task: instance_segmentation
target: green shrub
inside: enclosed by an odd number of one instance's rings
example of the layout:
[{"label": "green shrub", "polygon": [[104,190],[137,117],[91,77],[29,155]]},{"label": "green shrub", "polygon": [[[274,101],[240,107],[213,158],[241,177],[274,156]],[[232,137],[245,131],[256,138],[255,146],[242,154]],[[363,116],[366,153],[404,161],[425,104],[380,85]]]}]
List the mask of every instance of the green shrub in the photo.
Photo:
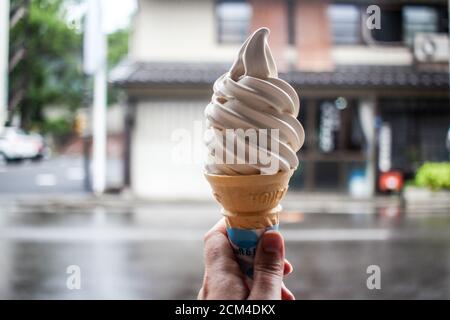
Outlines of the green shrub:
[{"label": "green shrub", "polygon": [[43,123],[42,127],[42,131],[46,134],[50,134],[56,137],[70,134],[72,131],[72,123],[70,120],[63,118],[58,118],[51,120],[47,120]]},{"label": "green shrub", "polygon": [[433,190],[450,189],[450,162],[436,163],[426,162],[419,168],[416,174],[415,181],[416,185],[430,188]]}]

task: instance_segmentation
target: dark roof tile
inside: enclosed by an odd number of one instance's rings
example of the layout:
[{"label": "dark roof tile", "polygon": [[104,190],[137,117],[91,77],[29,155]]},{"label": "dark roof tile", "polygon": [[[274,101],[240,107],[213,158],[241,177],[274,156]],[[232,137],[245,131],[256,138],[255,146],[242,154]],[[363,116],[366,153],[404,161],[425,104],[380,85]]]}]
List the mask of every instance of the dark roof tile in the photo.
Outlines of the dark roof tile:
[{"label": "dark roof tile", "polygon": [[[449,83],[449,76],[445,67],[429,69],[417,68],[413,66],[337,66],[334,71],[326,72],[318,72],[290,71],[286,73],[281,73],[280,77],[295,86],[302,87],[394,87],[435,88],[439,89],[447,88]],[[132,62],[128,60],[123,62],[110,73],[110,82],[121,87],[145,86],[170,85],[212,85],[217,78],[228,70],[231,64],[206,63]]]}]

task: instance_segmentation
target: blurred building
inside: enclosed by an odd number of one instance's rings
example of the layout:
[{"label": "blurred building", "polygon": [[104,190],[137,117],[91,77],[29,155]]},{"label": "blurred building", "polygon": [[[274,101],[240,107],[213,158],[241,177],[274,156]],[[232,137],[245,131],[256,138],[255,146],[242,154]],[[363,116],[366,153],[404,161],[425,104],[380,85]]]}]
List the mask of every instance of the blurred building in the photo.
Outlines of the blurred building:
[{"label": "blurred building", "polygon": [[203,179],[201,162],[203,110],[210,100],[213,82],[229,68],[241,44],[253,30],[264,25],[271,29],[270,44],[282,77],[297,89],[301,99],[300,119],[306,130],[306,143],[299,153],[301,165],[292,182],[292,186],[301,190],[350,192],[361,196],[375,194],[380,174],[394,170],[409,178],[419,164],[426,160],[448,160],[445,141],[450,119],[448,88],[448,18],[447,1],[433,0],[369,0],[338,1],[310,0],[253,0],[249,1],[227,0],[140,0],[138,12],[135,17],[129,56],[111,75],[111,82],[123,88],[127,95],[125,181],[137,195],[148,197],[198,197],[209,193],[209,188]]}]

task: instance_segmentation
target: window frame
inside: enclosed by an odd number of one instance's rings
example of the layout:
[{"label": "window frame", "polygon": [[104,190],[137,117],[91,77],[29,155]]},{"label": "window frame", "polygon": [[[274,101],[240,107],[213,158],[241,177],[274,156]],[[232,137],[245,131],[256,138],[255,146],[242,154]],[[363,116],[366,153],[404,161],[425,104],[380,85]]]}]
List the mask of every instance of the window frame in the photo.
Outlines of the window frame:
[{"label": "window frame", "polygon": [[[440,20],[439,22],[440,17],[439,10],[436,6],[428,5],[416,5],[412,4],[410,5],[406,5],[402,6],[402,19],[403,41],[406,46],[410,46],[410,47],[414,45],[414,38],[417,33],[429,33],[427,32],[436,33],[440,33],[439,29],[440,27]],[[407,26],[406,19],[406,9],[409,8],[425,8],[433,10],[435,15],[434,31],[416,31],[411,34],[413,34],[412,39],[408,39],[408,33],[406,27]]]},{"label": "window frame", "polygon": [[[213,8],[214,12],[213,13],[216,26],[215,35],[217,45],[235,45],[243,43],[247,37],[250,30],[250,26],[252,13],[251,11],[252,9],[251,4],[247,0],[243,0],[239,1],[240,0],[215,0]],[[221,18],[219,14],[219,6],[225,3],[240,3],[245,4],[249,7],[250,11],[249,18],[247,22],[247,29],[245,33],[241,39],[234,41],[224,40],[223,35],[223,29],[222,31],[223,26],[221,22]]]},{"label": "window frame", "polygon": [[328,19],[330,27],[331,33],[330,31],[333,46],[345,47],[346,46],[355,46],[364,45],[366,44],[364,40],[362,28],[363,28],[364,14],[365,11],[363,9],[364,6],[350,2],[339,2],[337,3],[330,3],[328,9],[332,6],[352,6],[356,8],[359,16],[357,35],[357,39],[355,43],[337,42],[336,43],[335,38],[333,32],[333,27],[332,20],[329,15],[328,11],[327,10]]}]

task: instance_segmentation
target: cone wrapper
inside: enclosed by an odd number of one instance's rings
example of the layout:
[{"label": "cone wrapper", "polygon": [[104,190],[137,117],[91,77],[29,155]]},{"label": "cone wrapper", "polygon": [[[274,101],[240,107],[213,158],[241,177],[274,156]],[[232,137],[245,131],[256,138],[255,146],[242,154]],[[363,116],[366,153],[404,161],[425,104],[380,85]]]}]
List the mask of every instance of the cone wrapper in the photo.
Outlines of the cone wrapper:
[{"label": "cone wrapper", "polygon": [[241,269],[248,279],[253,279],[253,265],[257,247],[260,239],[264,232],[271,230],[278,230],[279,226],[279,215],[281,211],[281,207],[280,205],[268,212],[263,214],[237,215],[224,210],[223,211],[225,218],[227,228],[227,232],[229,240]]},{"label": "cone wrapper", "polygon": [[228,237],[235,253],[237,259],[243,272],[247,276],[249,285],[253,277],[253,264],[259,240],[264,232],[268,230],[278,230],[279,224],[279,216],[282,209],[279,203],[287,192],[289,180],[294,171],[282,172],[275,175],[228,176],[204,174],[211,185],[215,198],[223,207],[222,212],[226,221]]}]

